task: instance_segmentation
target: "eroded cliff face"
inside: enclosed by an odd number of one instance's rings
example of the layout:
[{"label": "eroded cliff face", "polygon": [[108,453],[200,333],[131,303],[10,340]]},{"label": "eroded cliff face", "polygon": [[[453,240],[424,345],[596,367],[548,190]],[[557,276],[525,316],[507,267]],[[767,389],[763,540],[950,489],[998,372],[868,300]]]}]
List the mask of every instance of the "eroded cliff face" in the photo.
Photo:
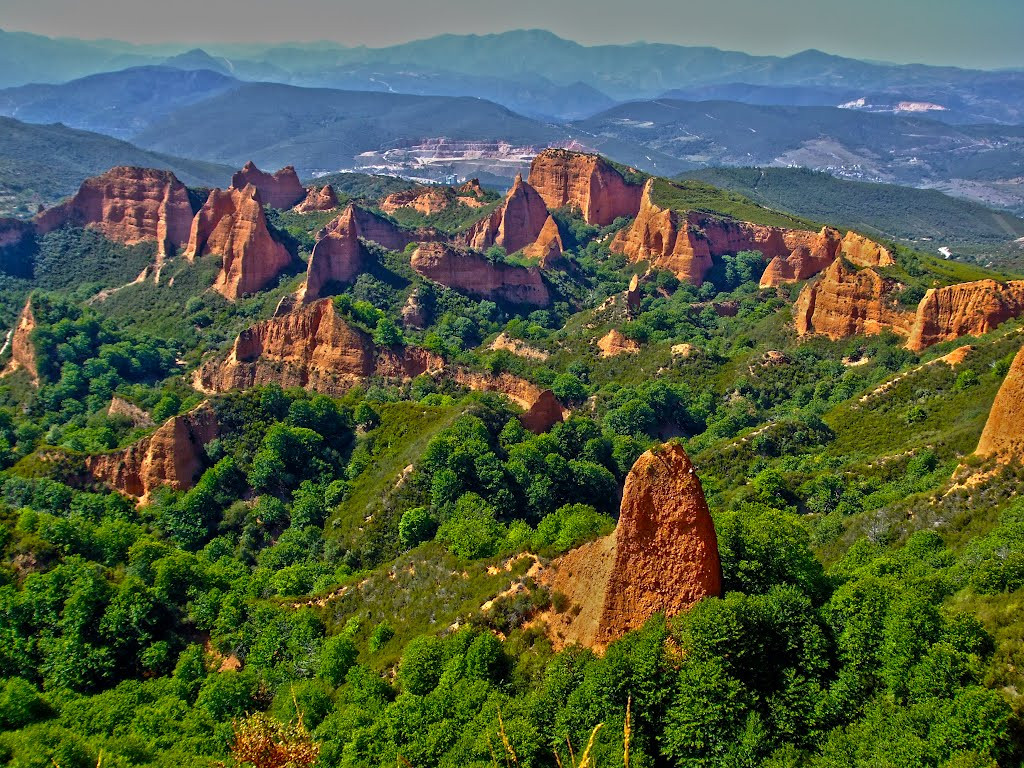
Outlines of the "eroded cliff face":
[{"label": "eroded cliff face", "polygon": [[821,272],[833,263],[840,252],[841,240],[838,231],[826,226],[816,236],[807,237],[811,234],[796,230],[783,231],[783,240],[787,248],[792,247],[791,251],[787,256],[776,255],[769,263],[760,280],[760,288],[776,287],[781,284],[805,280]]},{"label": "eroded cliff face", "polygon": [[558,226],[553,216],[548,216],[535,241],[523,249],[523,255],[529,259],[536,259],[541,269],[555,269],[564,267],[568,264],[563,257],[562,236],[558,230]]},{"label": "eroded cliff face", "polygon": [[322,297],[324,287],[331,282],[345,283],[354,280],[364,265],[365,252],[359,238],[359,229],[355,214],[355,207],[350,205],[345,210],[342,215],[333,220],[321,231],[308,262],[306,279],[298,294],[299,301],[308,303]]},{"label": "eroded cliff face", "polygon": [[529,174],[529,183],[534,187],[550,210],[567,206],[578,208],[589,225],[608,226],[618,217],[635,217],[640,207],[642,186],[628,183],[619,172],[600,156],[549,148],[534,158]]},{"label": "eroded cliff face", "polygon": [[209,254],[222,256],[221,269],[212,287],[232,302],[240,296],[258,291],[266,287],[290,265],[292,259],[284,246],[274,240],[269,231],[260,198],[255,186],[249,185],[242,189],[212,190],[206,202],[193,221],[187,247],[183,256],[190,260]]},{"label": "eroded cliff face", "polygon": [[33,385],[38,386],[39,380],[36,355],[31,336],[37,325],[33,310],[30,296],[20,313],[10,339],[11,353],[11,358],[1,375],[7,375],[18,370],[25,370],[28,374]]},{"label": "eroded cliff face", "polygon": [[882,267],[891,266],[897,263],[889,250],[883,246],[853,231],[849,231],[842,240],[841,251],[852,264],[861,267]]},{"label": "eroded cliff face", "polygon": [[884,278],[872,268],[856,271],[837,259],[818,279],[804,286],[794,307],[797,332],[801,336],[815,333],[825,335],[832,339],[841,339],[860,334],[876,335],[888,329],[902,335],[908,334],[913,314],[899,308],[894,298],[898,285]]},{"label": "eroded cliff face", "polygon": [[1013,461],[1024,462],[1024,347],[1017,354],[994,401],[986,424],[977,447],[976,454],[985,458],[995,456],[1000,462],[1007,463]]},{"label": "eroded cliff face", "polygon": [[541,388],[526,380],[504,372],[497,375],[482,374],[455,368],[445,374],[458,384],[474,391],[496,392],[504,395],[524,409],[524,413],[520,415],[520,420],[527,429],[537,434],[547,431],[555,424],[563,421],[566,412],[551,390]]},{"label": "eroded cliff face", "polygon": [[233,175],[231,185],[232,189],[243,190],[250,184],[258,190],[260,202],[275,208],[285,210],[293,207],[307,196],[307,192],[299,180],[294,167],[288,166],[271,175],[261,170],[250,160],[242,169]]},{"label": "eroded cliff face", "polygon": [[502,246],[509,254],[518,251],[535,242],[543,230],[549,216],[546,205],[540,195],[518,175],[502,204],[489,215],[472,226],[459,240],[470,247],[479,250],[485,250],[495,245]]},{"label": "eroded cliff face", "polygon": [[540,580],[553,590],[567,595],[573,608],[548,617],[548,629],[557,648],[576,642],[600,650],[629,631],[637,629],[655,613],[664,612],[668,617],[686,611],[704,597],[721,595],[722,577],[715,529],[699,482],[690,459],[680,445],[668,444],[644,453],[632,467],[625,483],[618,524],[613,534],[568,553],[540,574]]},{"label": "eroded cliff face", "polygon": [[634,354],[640,351],[640,346],[634,341],[628,338],[616,329],[612,329],[597,342],[597,346],[600,351],[600,356],[604,358],[617,356],[623,354]]},{"label": "eroded cliff face", "polygon": [[385,197],[380,203],[380,210],[390,214],[402,209],[412,209],[428,216],[435,215],[457,204],[461,204],[471,208],[477,208],[485,205],[485,193],[477,179],[473,179],[456,188],[445,186],[428,186],[418,187],[393,193]]},{"label": "eroded cliff face", "polygon": [[91,456],[86,459],[86,468],[94,478],[142,502],[148,501],[153,491],[164,484],[178,490],[186,490],[193,487],[205,467],[205,445],[218,436],[219,426],[215,412],[209,402],[204,402],[188,413],[170,418],[153,433],[125,449],[114,453]]},{"label": "eroded cliff face", "polygon": [[684,213],[660,207],[654,201],[654,180],[650,179],[644,186],[638,213],[632,225],[618,233],[610,246],[613,251],[622,253],[632,262],[646,261],[655,267],[672,271],[681,280],[700,285],[712,265],[712,257],[748,250],[760,250],[768,260],[788,256],[794,248],[815,243],[815,233],[791,231],[714,216],[696,211]]},{"label": "eroded cliff face", "polygon": [[538,269],[502,263],[492,263],[484,255],[471,251],[462,251],[440,243],[422,243],[412,256],[411,266],[418,274],[455,290],[483,298],[518,304],[538,306],[548,306],[551,301],[550,293]]},{"label": "eroded cliff face", "polygon": [[214,393],[272,383],[285,387],[298,387],[333,395],[342,394],[372,375],[403,380],[442,368],[442,359],[415,347],[396,350],[375,348],[370,337],[352,326],[337,312],[331,299],[323,299],[286,314],[258,323],[239,335],[226,359],[211,358],[196,371],[193,383],[198,390]]},{"label": "eroded cliff face", "polygon": [[340,205],[335,191],[331,185],[326,185],[320,188],[310,187],[303,201],[296,205],[293,210],[298,213],[303,214],[317,212],[330,211],[335,209]]},{"label": "eroded cliff face", "polygon": [[983,280],[928,290],[918,307],[907,345],[909,349],[918,352],[934,344],[968,335],[980,335],[988,332],[1004,322],[1024,314],[1024,281],[1015,281],[1000,283],[993,280]]},{"label": "eroded cliff face", "polygon": [[164,257],[188,242],[193,214],[186,187],[171,172],[145,168],[121,166],[83,182],[78,192],[70,199],[37,215],[35,219],[36,229],[42,234],[66,225],[93,228],[110,240],[128,245],[149,241],[157,241],[159,256]]}]

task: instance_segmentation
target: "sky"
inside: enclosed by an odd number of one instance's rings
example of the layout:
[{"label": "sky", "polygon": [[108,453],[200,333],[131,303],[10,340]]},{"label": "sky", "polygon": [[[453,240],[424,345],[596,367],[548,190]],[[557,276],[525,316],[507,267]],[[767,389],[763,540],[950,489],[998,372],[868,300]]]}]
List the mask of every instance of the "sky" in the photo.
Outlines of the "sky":
[{"label": "sky", "polygon": [[811,48],[850,57],[904,63],[949,64],[974,68],[1024,67],[1024,0],[357,0],[47,0],[0,0],[0,28],[57,36],[118,39],[141,43],[269,42],[331,40],[350,45],[382,46],[447,33],[487,33],[538,27],[584,44],[645,41],[710,46],[759,54],[785,55]]}]

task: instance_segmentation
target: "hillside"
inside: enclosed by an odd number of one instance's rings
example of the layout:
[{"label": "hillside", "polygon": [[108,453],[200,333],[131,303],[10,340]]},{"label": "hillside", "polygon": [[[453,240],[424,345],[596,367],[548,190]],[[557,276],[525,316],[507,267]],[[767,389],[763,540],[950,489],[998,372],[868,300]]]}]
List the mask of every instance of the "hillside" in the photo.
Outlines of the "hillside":
[{"label": "hillside", "polygon": [[[322,176],[337,197],[306,213],[291,206],[304,195],[293,169],[244,167],[235,186],[199,199],[174,176],[149,169],[112,169],[30,223],[6,224],[0,239],[0,307],[9,338],[0,358],[0,762],[29,766],[430,766],[878,767],[969,768],[1019,765],[1023,759],[1024,523],[1021,397],[1024,368],[1024,279],[846,229],[826,212],[789,213],[767,200],[699,180],[652,177],[596,155],[548,147],[502,196],[471,182],[428,186],[355,172]],[[856,195],[843,184],[832,192],[841,211],[855,210]],[[770,174],[769,190],[792,190],[804,179]]]},{"label": "hillside", "polygon": [[719,187],[736,191],[765,205],[815,220],[825,220],[881,238],[903,242],[932,253],[945,246],[962,255],[971,255],[1007,266],[1013,259],[1017,269],[1024,268],[1020,246],[1015,241],[1024,236],[1024,219],[1004,211],[998,211],[970,201],[951,197],[934,190],[921,190],[903,186],[857,182],[837,178],[826,173],[794,168],[709,168],[685,172],[680,178],[698,179]]},{"label": "hillside", "polygon": [[226,185],[232,173],[227,167],[197,160],[188,160],[142,149],[129,143],[98,134],[73,129],[60,125],[33,125],[9,118],[0,117],[0,215],[26,215],[34,212],[39,205],[49,205],[75,192],[83,180],[117,165],[132,165],[172,170],[184,183],[196,186]]}]

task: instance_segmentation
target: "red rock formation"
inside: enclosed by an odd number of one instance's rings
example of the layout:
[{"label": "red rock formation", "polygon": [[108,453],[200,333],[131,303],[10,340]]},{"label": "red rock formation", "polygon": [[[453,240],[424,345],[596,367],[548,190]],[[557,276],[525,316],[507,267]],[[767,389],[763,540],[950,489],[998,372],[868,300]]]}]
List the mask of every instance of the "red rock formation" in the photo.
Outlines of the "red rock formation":
[{"label": "red rock formation", "polygon": [[547,306],[552,299],[538,269],[492,262],[480,253],[460,251],[440,243],[423,243],[412,255],[411,266],[420,275],[458,291],[485,298],[516,304]]},{"label": "red rock formation", "polygon": [[612,329],[603,337],[597,343],[601,357],[613,357],[622,354],[634,354],[640,351],[640,346],[634,341],[624,336],[621,332],[616,329]]},{"label": "red rock formation", "polygon": [[[760,279],[760,288],[775,287],[784,283],[800,281],[807,279],[827,268],[837,257],[841,243],[838,231],[825,226],[809,243],[800,243],[794,246],[790,254],[786,256],[774,256]],[[789,231],[784,233],[787,247],[794,241],[807,234],[799,231]]]},{"label": "red rock formation", "polygon": [[544,390],[525,380],[507,373],[502,373],[495,376],[476,373],[460,369],[456,369],[448,374],[454,382],[471,390],[478,391],[496,392],[504,395],[524,409],[520,419],[526,428],[538,434],[548,430],[552,426],[563,421],[564,413],[561,405],[550,390]]},{"label": "red rock formation", "polygon": [[35,219],[37,231],[42,234],[66,225],[96,229],[110,240],[128,245],[154,240],[158,243],[158,253],[161,258],[187,242],[193,214],[186,187],[169,171],[132,167],[116,167],[101,175],[87,179],[73,197],[55,207],[40,213]]},{"label": "red rock formation", "polygon": [[994,456],[1003,463],[1013,460],[1020,462],[1024,461],[1024,347],[1016,356],[994,401],[986,424],[977,447],[976,454],[982,457]]},{"label": "red rock formation", "polygon": [[543,199],[549,210],[569,206],[579,209],[587,223],[603,226],[610,224],[617,218],[636,216],[640,206],[641,187],[627,182],[620,173],[603,158],[597,155],[577,153],[559,149],[549,149],[536,156],[531,166],[528,180]]},{"label": "red rock formation", "polygon": [[2,375],[7,375],[18,370],[26,370],[33,384],[38,386],[39,378],[35,350],[30,336],[37,326],[30,297],[26,302],[19,316],[15,327],[11,335],[11,358]]},{"label": "red rock formation", "polygon": [[572,609],[549,617],[549,627],[557,648],[573,642],[599,649],[640,626],[657,612],[672,616],[685,611],[705,597],[721,595],[722,577],[715,530],[700,484],[688,455],[678,444],[667,444],[641,455],[626,478],[618,524],[613,534],[573,551],[553,563],[539,578],[553,590],[568,596]]},{"label": "red rock formation", "polygon": [[213,288],[231,301],[242,295],[256,292],[266,287],[291,263],[291,257],[283,246],[271,237],[256,188],[250,185],[242,189],[212,190],[205,204],[193,221],[185,257],[190,260],[206,254],[216,254],[222,256],[222,265]]},{"label": "red rock formation", "polygon": [[644,186],[639,211],[633,224],[618,234],[611,244],[612,251],[624,253],[631,262],[649,261],[654,267],[673,271],[680,280],[700,284],[712,265],[712,257],[748,250],[762,251],[766,259],[786,256],[800,244],[814,243],[815,233],[802,233],[743,222],[695,211],[684,213],[660,207],[653,200],[655,179],[651,179]]},{"label": "red rock formation", "polygon": [[982,280],[929,290],[919,304],[907,345],[909,349],[918,352],[934,344],[968,335],[980,335],[988,332],[1007,320],[1024,315],[1024,281],[1012,281],[1004,284],[991,280]]},{"label": "red rock formation", "polygon": [[896,263],[890,251],[878,243],[850,230],[843,239],[841,249],[848,260],[856,266],[865,267],[883,267],[890,266]]},{"label": "red rock formation", "polygon": [[629,288],[626,289],[626,308],[631,315],[637,314],[640,310],[640,302],[643,301],[643,296],[640,292],[640,275],[633,275],[629,282]]},{"label": "red rock formation", "polygon": [[256,188],[261,202],[274,208],[285,210],[294,206],[305,198],[307,193],[292,166],[288,166],[271,175],[262,171],[250,160],[242,169],[232,176],[231,188],[241,190],[250,184]]},{"label": "red rock formation", "polygon": [[258,323],[239,335],[226,359],[210,359],[195,372],[194,383],[197,389],[207,392],[222,392],[275,382],[283,387],[300,387],[327,394],[341,394],[374,375],[405,380],[443,367],[443,360],[418,348],[408,347],[400,352],[389,349],[377,349],[368,335],[350,325],[339,315],[330,299],[323,299],[288,314]]},{"label": "red rock formation", "polygon": [[484,250],[494,245],[502,246],[509,253],[514,253],[535,242],[541,234],[549,217],[544,201],[536,191],[518,175],[502,205],[496,209],[488,216],[476,223],[459,240],[473,249]]},{"label": "red rock formation", "polygon": [[91,456],[86,459],[86,468],[93,477],[128,495],[145,502],[156,488],[166,484],[179,491],[192,488],[201,473],[204,463],[203,447],[218,435],[219,429],[216,413],[207,401],[185,414],[171,418],[153,433],[125,449],[114,453]]},{"label": "red rock formation", "polygon": [[339,205],[339,201],[335,192],[332,186],[328,184],[320,188],[310,187],[304,200],[295,206],[293,210],[298,213],[303,214],[315,212],[330,211],[336,209]]},{"label": "red rock formation", "polygon": [[563,245],[557,225],[553,217],[548,216],[536,240],[522,251],[526,258],[535,259],[539,262],[540,268],[549,269],[564,265],[565,261],[563,257]]},{"label": "red rock formation", "polygon": [[450,187],[428,186],[404,190],[390,194],[381,201],[379,206],[382,211],[389,214],[401,209],[410,208],[428,216],[435,215],[445,210],[455,203],[456,195]]},{"label": "red rock formation", "polygon": [[457,196],[461,198],[471,198],[476,199],[483,198],[486,193],[478,178],[474,178],[468,180],[455,190]]},{"label": "red rock formation", "polygon": [[798,298],[795,307],[796,327],[799,335],[819,333],[836,340],[860,334],[875,335],[889,329],[904,336],[908,332],[912,315],[896,306],[892,296],[896,288],[895,284],[885,279],[871,268],[856,271],[845,266],[841,260],[836,260],[819,279],[805,285]]}]

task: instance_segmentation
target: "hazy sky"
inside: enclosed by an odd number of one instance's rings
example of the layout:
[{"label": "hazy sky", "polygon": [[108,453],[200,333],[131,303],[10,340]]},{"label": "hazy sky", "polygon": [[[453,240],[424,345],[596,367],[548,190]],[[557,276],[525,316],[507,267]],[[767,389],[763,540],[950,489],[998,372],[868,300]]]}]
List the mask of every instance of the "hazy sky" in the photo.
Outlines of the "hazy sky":
[{"label": "hazy sky", "polygon": [[545,28],[585,44],[643,40],[718,47],[764,54],[787,54],[813,47],[846,56],[901,62],[915,61],[975,67],[1024,67],[1024,0],[357,0],[49,0],[0,0],[0,28],[60,36],[125,39],[137,42],[224,42],[333,40],[347,44],[384,45],[446,33],[488,33],[520,28]]}]

